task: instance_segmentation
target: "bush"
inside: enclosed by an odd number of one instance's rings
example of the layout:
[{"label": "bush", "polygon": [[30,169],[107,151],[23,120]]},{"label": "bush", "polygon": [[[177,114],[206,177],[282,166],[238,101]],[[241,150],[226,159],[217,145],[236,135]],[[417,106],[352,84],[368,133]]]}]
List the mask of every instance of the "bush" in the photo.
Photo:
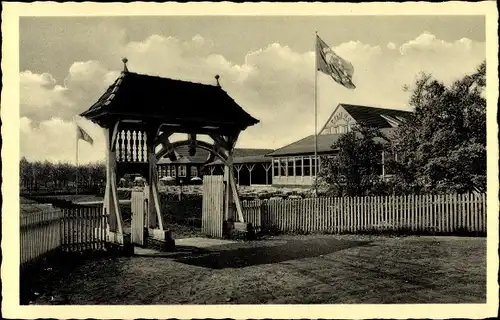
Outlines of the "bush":
[{"label": "bush", "polygon": [[202,209],[202,196],[197,194],[183,194],[182,201],[179,201],[177,194],[167,193],[160,193],[160,200],[162,208],[162,212],[166,221],[168,221],[191,226],[201,227]]}]

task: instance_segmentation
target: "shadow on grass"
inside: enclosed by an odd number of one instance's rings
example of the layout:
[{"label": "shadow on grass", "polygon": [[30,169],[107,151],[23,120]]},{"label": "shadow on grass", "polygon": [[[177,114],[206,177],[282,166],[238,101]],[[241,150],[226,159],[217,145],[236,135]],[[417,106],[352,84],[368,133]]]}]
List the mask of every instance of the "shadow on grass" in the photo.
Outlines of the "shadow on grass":
[{"label": "shadow on grass", "polygon": [[329,238],[320,238],[316,239],[290,240],[271,246],[265,244],[248,247],[238,247],[238,244],[230,244],[211,247],[208,249],[198,249],[178,247],[179,255],[169,256],[180,263],[214,269],[239,268],[258,265],[278,263],[291,260],[315,257],[332,253],[345,249],[370,245],[370,241],[341,240]]},{"label": "shadow on grass", "polygon": [[[114,259],[120,256],[107,252],[91,252],[87,253],[69,252],[64,252],[60,250],[57,250],[41,259],[35,261],[29,265],[21,268],[19,281],[20,287],[19,303],[22,305],[27,305],[38,299],[40,296],[57,289],[58,284],[66,277],[70,275],[74,270],[91,260],[102,260],[104,264],[107,259]],[[67,304],[67,299],[63,296],[61,300],[52,302],[55,304]]]}]

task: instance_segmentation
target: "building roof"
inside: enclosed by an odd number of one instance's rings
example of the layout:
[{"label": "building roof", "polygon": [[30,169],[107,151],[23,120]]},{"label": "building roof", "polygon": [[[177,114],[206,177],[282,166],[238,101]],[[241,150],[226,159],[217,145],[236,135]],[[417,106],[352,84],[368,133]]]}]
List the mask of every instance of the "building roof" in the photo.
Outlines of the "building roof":
[{"label": "building roof", "polygon": [[166,156],[158,160],[156,164],[160,164],[183,163],[202,163],[207,160],[209,156],[209,152],[203,149],[196,148],[196,153],[193,157],[189,155],[189,146],[184,145],[179,147],[175,149],[177,160],[173,162]]},{"label": "building roof", "polygon": [[225,129],[242,130],[259,122],[245,111],[219,86],[209,85],[147,75],[124,71],[99,99],[86,111],[80,115],[104,126],[108,126],[117,119],[125,117],[129,120],[145,120],[203,127],[207,126],[224,127]]},{"label": "building roof", "polygon": [[243,157],[254,156],[265,155],[269,153],[275,151],[272,149],[261,149],[243,148],[235,148],[233,154],[234,158],[239,157],[237,158]]},{"label": "building roof", "polygon": [[[281,148],[267,155],[273,157],[279,156],[304,155],[313,155],[315,151],[315,147],[314,134],[307,137],[292,143]],[[341,134],[323,134],[317,136],[317,150],[318,154],[333,152],[332,145],[344,134],[340,133]],[[390,138],[391,134],[394,130],[393,128],[384,128],[380,130],[384,135]],[[375,138],[378,140],[380,138]]]},{"label": "building roof", "polygon": [[410,111],[380,108],[367,106],[344,104],[342,103],[341,105],[347,113],[349,113],[355,120],[359,124],[363,123],[368,126],[375,128],[388,128],[392,127],[391,120],[398,122],[400,122],[409,115],[414,114]]},{"label": "building roof", "polygon": [[[267,156],[282,156],[287,155],[310,154],[314,154],[315,142],[314,135],[311,135],[304,138],[283,147],[276,150]],[[317,152],[320,153],[331,152],[332,150],[331,146],[343,135],[341,134],[325,134],[317,136]]]},{"label": "building roof", "polygon": [[[184,164],[193,163],[200,164],[204,163],[209,157],[209,152],[203,149],[197,148],[196,156],[191,157],[189,154],[189,146],[181,146],[181,147],[174,149],[178,156],[177,160],[173,162],[167,156],[160,159],[156,164],[173,164],[171,163]],[[239,148],[235,148],[233,152],[233,159],[234,163],[264,162],[268,162],[271,160],[264,157],[267,154],[273,151],[272,149],[259,149]],[[210,164],[222,164],[221,160],[216,160]]]},{"label": "building roof", "polygon": [[[269,163],[271,162],[271,158],[266,156],[266,154],[261,154],[259,155],[252,155],[244,156],[234,157],[233,162],[235,164],[242,164],[261,163]],[[213,162],[207,165],[222,165],[222,160],[218,159]]]}]

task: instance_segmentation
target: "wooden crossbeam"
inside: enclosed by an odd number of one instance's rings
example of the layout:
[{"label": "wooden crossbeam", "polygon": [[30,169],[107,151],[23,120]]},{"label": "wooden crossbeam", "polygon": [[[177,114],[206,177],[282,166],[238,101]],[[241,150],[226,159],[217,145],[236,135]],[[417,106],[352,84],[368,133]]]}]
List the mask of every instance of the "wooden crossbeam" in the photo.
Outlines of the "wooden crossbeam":
[{"label": "wooden crossbeam", "polygon": [[[162,133],[158,138],[160,142],[163,146],[161,150],[156,153],[156,158],[157,160],[161,159],[164,155],[173,153],[175,148],[174,147],[174,146],[169,140],[171,133]],[[154,152],[154,147],[153,150]]]},{"label": "wooden crossbeam", "polygon": [[226,150],[228,151],[233,147],[229,140],[220,135],[214,134],[210,134],[209,136],[213,139],[215,143],[216,143]]},{"label": "wooden crossbeam", "polygon": [[156,148],[158,145],[163,144],[166,142],[169,143],[169,142],[168,138],[174,133],[170,132],[162,132],[161,134],[156,136],[154,140],[154,147]]}]

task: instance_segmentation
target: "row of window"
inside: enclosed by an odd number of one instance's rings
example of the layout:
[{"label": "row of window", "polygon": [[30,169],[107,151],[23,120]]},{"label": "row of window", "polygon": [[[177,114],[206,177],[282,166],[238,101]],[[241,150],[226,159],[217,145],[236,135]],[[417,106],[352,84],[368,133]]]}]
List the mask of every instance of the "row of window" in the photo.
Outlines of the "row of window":
[{"label": "row of window", "polygon": [[[309,157],[300,156],[296,157],[273,158],[273,176],[277,177],[296,176],[314,176],[316,173],[316,168],[320,168],[316,164],[315,157]],[[320,164],[318,161],[318,165]]]},{"label": "row of window", "polygon": [[347,125],[338,126],[334,127],[326,128],[324,133],[327,134],[339,134],[346,133],[351,131],[351,125],[349,124]]},{"label": "row of window", "polygon": [[[314,157],[308,156],[296,156],[298,157],[293,157],[273,158],[273,177],[279,177],[316,176],[316,167],[319,171],[322,162],[319,160],[317,166]],[[389,175],[394,173],[386,165],[386,163],[392,160],[397,160],[397,154],[386,152],[382,152],[380,165],[376,166],[376,173],[383,175]]]},{"label": "row of window", "polygon": [[[169,165],[165,166],[159,166],[158,171],[160,177],[176,177],[178,172],[178,177],[186,177],[187,173],[187,166],[185,165],[179,165],[178,167],[174,165]],[[193,177],[198,176],[198,168],[195,166],[190,166],[190,176]]]}]

